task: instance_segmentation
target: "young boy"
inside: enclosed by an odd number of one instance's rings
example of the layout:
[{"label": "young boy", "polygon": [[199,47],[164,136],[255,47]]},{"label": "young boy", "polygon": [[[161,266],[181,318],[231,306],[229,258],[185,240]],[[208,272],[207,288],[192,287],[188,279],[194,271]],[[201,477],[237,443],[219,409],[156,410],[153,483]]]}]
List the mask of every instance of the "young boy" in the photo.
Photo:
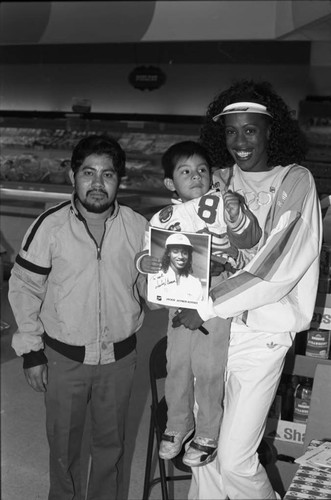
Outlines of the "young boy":
[{"label": "young boy", "polygon": [[[198,330],[193,332],[183,326],[174,328],[172,322],[177,312],[175,308],[170,308],[167,335],[168,339],[167,352],[167,376],[165,384],[165,395],[168,408],[168,416],[167,427],[163,436],[159,452],[160,457],[164,459],[174,458],[181,450],[183,442],[195,431],[195,436],[183,457],[183,462],[191,467],[204,465],[214,459],[216,455],[218,434],[222,415],[223,377],[226,362],[231,319],[224,320],[218,317],[205,322],[203,326],[210,333],[206,336]],[[238,195],[229,191],[223,194],[211,189],[212,180],[211,165],[207,152],[200,144],[193,141],[185,141],[173,145],[163,154],[164,183],[167,188],[177,194],[178,199],[154,215],[150,222],[151,226],[174,231],[197,232],[206,232],[212,234],[211,266],[212,284],[214,285],[228,276],[225,266],[230,266],[233,271],[243,266],[242,257],[237,248],[252,248],[260,239],[261,231],[256,219],[248,210]],[[161,261],[155,257],[149,256],[146,251],[137,255],[137,268],[144,273],[155,273],[161,270]],[[193,410],[195,399],[198,406],[195,424]],[[148,248],[148,233],[145,248]]]}]

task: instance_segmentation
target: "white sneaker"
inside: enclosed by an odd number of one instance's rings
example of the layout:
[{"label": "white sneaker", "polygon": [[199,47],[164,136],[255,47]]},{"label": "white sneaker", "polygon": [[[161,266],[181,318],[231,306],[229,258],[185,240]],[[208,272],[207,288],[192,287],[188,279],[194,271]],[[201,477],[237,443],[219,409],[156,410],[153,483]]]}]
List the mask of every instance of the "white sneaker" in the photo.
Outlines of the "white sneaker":
[{"label": "white sneaker", "polygon": [[205,465],[213,461],[217,454],[217,440],[206,438],[201,437],[197,436],[192,440],[187,449],[183,457],[183,463],[190,467],[196,467]]},{"label": "white sneaker", "polygon": [[194,429],[192,429],[187,432],[183,432],[169,431],[167,428],[165,432],[162,436],[162,440],[160,444],[159,452],[159,456],[161,459],[165,459],[169,460],[177,456],[180,452],[182,448],[183,444],[192,433],[193,433]]}]

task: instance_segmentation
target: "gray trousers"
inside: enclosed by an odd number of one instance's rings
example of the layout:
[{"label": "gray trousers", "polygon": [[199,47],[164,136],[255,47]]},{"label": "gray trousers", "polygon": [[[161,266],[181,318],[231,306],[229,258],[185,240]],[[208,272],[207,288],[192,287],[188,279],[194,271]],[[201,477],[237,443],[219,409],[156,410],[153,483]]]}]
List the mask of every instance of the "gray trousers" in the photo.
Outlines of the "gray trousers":
[{"label": "gray trousers", "polygon": [[85,500],[85,494],[81,490],[82,479],[80,458],[83,434],[88,405],[90,405],[91,419],[90,453],[92,458],[88,486],[87,500],[122,500],[122,485],[125,424],[136,362],[136,351],[115,362],[104,365],[86,365],[69,359],[50,348],[47,348],[48,365],[48,383],[45,395],[47,436],[50,450],[50,485],[49,500]]},{"label": "gray trousers", "polygon": [[[168,408],[167,430],[182,432],[188,431],[196,426],[195,436],[213,439],[218,439],[223,410],[224,380],[224,372],[226,367],[231,320],[225,320],[218,317],[205,322],[203,326],[209,331],[209,335],[205,335],[199,330],[192,331],[182,326],[176,328],[172,328],[172,322],[176,309],[170,309],[169,315],[167,357],[167,376],[165,384],[165,395]],[[198,411],[195,423],[193,411],[195,399],[198,405]]]}]

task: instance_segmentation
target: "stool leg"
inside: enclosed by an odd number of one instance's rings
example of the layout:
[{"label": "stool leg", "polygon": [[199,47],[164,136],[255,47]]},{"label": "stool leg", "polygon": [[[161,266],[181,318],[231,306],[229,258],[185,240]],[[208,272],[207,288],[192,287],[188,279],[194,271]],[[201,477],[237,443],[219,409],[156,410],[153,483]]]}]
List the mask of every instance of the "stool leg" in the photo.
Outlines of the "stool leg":
[{"label": "stool leg", "polygon": [[[161,459],[158,455],[159,468],[160,472],[160,477],[162,493],[162,500],[168,500],[168,496],[167,479],[165,467],[165,460]],[[159,451],[161,440],[161,435],[159,430],[157,426],[156,428],[157,446],[157,454]]]},{"label": "stool leg", "polygon": [[149,496],[150,486],[150,480],[152,460],[153,453],[154,439],[154,431],[155,433],[153,415],[151,409],[151,413],[148,443],[147,454],[145,472],[144,485],[143,496],[143,500],[148,500]]}]

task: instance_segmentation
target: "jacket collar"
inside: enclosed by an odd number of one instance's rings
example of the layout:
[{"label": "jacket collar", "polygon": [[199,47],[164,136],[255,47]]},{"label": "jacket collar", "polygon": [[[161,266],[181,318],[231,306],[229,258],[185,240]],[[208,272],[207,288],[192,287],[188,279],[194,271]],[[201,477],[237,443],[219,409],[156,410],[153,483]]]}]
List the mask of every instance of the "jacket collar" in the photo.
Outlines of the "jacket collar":
[{"label": "jacket collar", "polygon": [[[71,209],[75,215],[79,220],[81,220],[85,221],[85,219],[82,214],[81,214],[77,208],[75,201],[76,196],[74,190],[73,193],[71,195]],[[114,210],[111,216],[106,219],[107,220],[109,220],[115,218],[118,214],[120,206],[117,200],[118,199],[115,199],[114,204]]]}]

